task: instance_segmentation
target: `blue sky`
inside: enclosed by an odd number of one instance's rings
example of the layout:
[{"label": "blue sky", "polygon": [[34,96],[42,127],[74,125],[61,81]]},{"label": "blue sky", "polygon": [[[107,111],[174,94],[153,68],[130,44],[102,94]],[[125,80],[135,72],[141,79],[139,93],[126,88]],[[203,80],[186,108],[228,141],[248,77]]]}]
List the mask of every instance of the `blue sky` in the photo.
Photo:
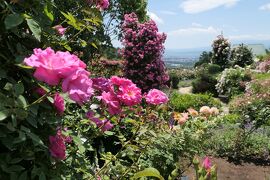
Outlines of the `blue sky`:
[{"label": "blue sky", "polygon": [[230,39],[233,44],[242,42],[245,43],[257,43],[266,41],[270,41],[270,25],[269,21],[270,17],[270,0],[148,0],[148,13],[152,19],[156,21],[161,32],[165,32],[168,37],[165,46],[168,49],[180,49],[193,48],[210,47],[212,40],[223,31],[224,36]]}]

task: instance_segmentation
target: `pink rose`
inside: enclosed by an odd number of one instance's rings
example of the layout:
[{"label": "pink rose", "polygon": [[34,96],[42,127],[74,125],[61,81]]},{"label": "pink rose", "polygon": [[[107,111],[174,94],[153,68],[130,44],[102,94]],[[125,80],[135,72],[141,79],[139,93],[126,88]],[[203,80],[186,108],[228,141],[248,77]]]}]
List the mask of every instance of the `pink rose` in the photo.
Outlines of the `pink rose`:
[{"label": "pink rose", "polygon": [[147,103],[150,104],[157,105],[165,103],[167,103],[169,99],[168,98],[166,94],[161,91],[156,89],[152,89],[152,91],[151,89],[145,97]]},{"label": "pink rose", "polygon": [[109,6],[109,0],[98,0],[97,3],[97,8],[102,9],[100,10],[104,10],[108,8]]},{"label": "pink rose", "polygon": [[115,94],[114,94],[111,92],[103,92],[101,98],[103,101],[108,107],[109,113],[112,115],[119,114],[121,112],[121,108],[120,103],[118,99]]},{"label": "pink rose", "polygon": [[54,95],[54,104],[53,102],[55,109],[56,107],[57,112],[61,115],[64,113],[65,109],[65,105],[63,97],[59,95],[61,94],[57,93]]},{"label": "pink rose", "polygon": [[91,96],[92,96],[94,91],[93,92],[92,85],[92,81],[89,77],[90,73],[87,71],[83,69],[78,69],[69,76],[63,80],[62,86],[63,92],[68,92],[70,99],[71,99],[81,105],[85,102],[89,101]]},{"label": "pink rose", "polygon": [[132,81],[128,79],[124,78],[121,78],[116,76],[112,76],[110,79],[110,82],[114,85],[120,86],[124,86],[133,85]]},{"label": "pink rose", "polygon": [[46,94],[48,92],[46,90],[40,87],[38,88],[37,88],[34,90],[38,95],[42,96]]},{"label": "pink rose", "polygon": [[106,92],[110,91],[110,84],[109,80],[105,78],[100,77],[98,78],[92,78],[93,84],[93,88],[100,91],[104,91]]},{"label": "pink rose", "polygon": [[59,51],[55,53],[50,47],[49,47],[44,50],[40,49],[34,49],[34,54],[29,57],[24,59],[24,63],[29,66],[36,68],[34,75],[35,78],[41,81],[45,82],[50,85],[58,85],[61,78],[65,78],[73,71],[79,68],[86,68],[86,64],[80,60],[77,56],[73,55],[72,55],[68,52],[61,52]]},{"label": "pink rose", "polygon": [[66,155],[65,150],[66,152],[65,140],[62,135],[60,130],[60,132],[56,132],[58,133],[54,136],[49,136],[49,142],[50,142],[49,146],[49,150],[52,157],[62,160],[66,159]]},{"label": "pink rose", "polygon": [[133,85],[125,86],[120,86],[119,89],[119,93],[118,91],[117,96],[121,102],[128,106],[133,106],[138,104],[141,103],[142,97],[141,93],[141,89],[139,88],[134,84]]},{"label": "pink rose", "polygon": [[209,158],[210,157],[206,157],[203,162],[203,167],[207,170],[209,170],[210,169],[212,165],[211,166],[211,162]]},{"label": "pink rose", "polygon": [[62,27],[62,25],[57,25],[53,27],[55,28],[53,29],[57,29],[55,30],[59,33],[58,34],[62,36],[63,35],[64,35],[67,28]]}]

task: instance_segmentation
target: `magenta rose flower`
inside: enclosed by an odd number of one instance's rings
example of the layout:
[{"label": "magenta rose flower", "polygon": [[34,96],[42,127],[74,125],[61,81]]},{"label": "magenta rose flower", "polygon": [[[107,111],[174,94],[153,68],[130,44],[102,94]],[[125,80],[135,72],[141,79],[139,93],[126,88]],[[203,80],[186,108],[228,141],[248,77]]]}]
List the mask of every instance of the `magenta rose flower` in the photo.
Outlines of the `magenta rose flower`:
[{"label": "magenta rose flower", "polygon": [[147,103],[150,104],[157,105],[167,103],[169,99],[168,98],[166,94],[161,91],[156,89],[152,89],[152,91],[151,89],[145,97]]},{"label": "magenta rose flower", "polygon": [[98,0],[97,3],[97,8],[102,9],[100,10],[104,10],[108,8],[109,6],[109,0]]},{"label": "magenta rose flower", "polygon": [[42,81],[50,85],[58,85],[61,78],[65,78],[73,71],[74,71],[79,68],[86,68],[86,64],[80,60],[77,56],[73,55],[68,52],[63,52],[59,51],[55,53],[50,47],[49,47],[44,50],[40,49],[34,49],[34,54],[33,54],[29,57],[24,59],[24,63],[29,66],[36,68],[35,73],[34,71],[34,76],[37,80]]},{"label": "magenta rose flower", "polygon": [[119,114],[121,111],[121,106],[119,101],[117,97],[114,93],[110,92],[103,92],[101,96],[101,98],[104,104],[105,103],[108,107],[109,113],[112,115]]},{"label": "magenta rose flower", "polygon": [[116,76],[112,76],[110,79],[110,82],[114,85],[120,86],[124,86],[133,85],[132,81],[128,79],[124,78],[121,78]]},{"label": "magenta rose flower", "polygon": [[57,29],[55,30],[59,33],[58,34],[62,36],[63,35],[64,35],[67,28],[62,27],[62,25],[57,25],[53,27],[55,28],[53,29]]},{"label": "magenta rose flower", "polygon": [[65,153],[66,149],[65,140],[62,135],[61,132],[62,131],[58,131],[56,135],[54,136],[49,136],[49,140],[50,144],[49,145],[49,149],[51,156],[57,159],[62,160],[66,159],[66,151]]},{"label": "magenta rose flower", "polygon": [[90,100],[90,98],[93,94],[94,91],[92,87],[92,81],[89,77],[90,73],[87,71],[83,69],[77,69],[77,70],[72,73],[72,74],[63,80],[62,86],[63,92],[67,92],[69,95],[70,99],[71,99],[81,105],[86,102]]},{"label": "magenta rose flower", "polygon": [[211,165],[212,167],[211,162],[209,158],[210,157],[206,157],[203,162],[203,166],[206,170],[211,169]]},{"label": "magenta rose flower", "polygon": [[58,113],[58,114],[62,115],[64,113],[65,109],[65,105],[63,97],[58,93],[57,92],[54,96],[54,102],[53,104],[56,109]]},{"label": "magenta rose flower", "polygon": [[133,106],[138,104],[141,103],[142,98],[141,89],[139,88],[134,84],[133,85],[125,86],[121,86],[119,87],[119,91],[117,95],[117,96],[120,100],[122,102],[126,105],[129,106]]},{"label": "magenta rose flower", "polygon": [[110,91],[110,84],[109,80],[105,78],[100,77],[98,78],[92,78],[93,84],[93,88],[100,91],[104,91],[106,92]]}]

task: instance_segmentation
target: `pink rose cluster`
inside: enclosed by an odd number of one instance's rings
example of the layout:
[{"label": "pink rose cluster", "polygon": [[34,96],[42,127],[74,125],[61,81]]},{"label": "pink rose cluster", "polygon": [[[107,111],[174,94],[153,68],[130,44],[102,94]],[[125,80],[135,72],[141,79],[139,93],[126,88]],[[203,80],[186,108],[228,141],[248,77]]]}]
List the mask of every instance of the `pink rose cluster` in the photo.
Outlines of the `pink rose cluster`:
[{"label": "pink rose cluster", "polygon": [[58,129],[56,135],[54,136],[49,136],[49,149],[51,156],[57,159],[62,160],[66,159],[66,143],[71,143],[72,141],[71,137],[67,136],[69,137],[63,135],[61,129]]},{"label": "pink rose cluster", "polygon": [[125,77],[131,80],[141,88],[143,92],[146,92],[153,88],[159,89],[170,79],[166,71],[164,63],[161,58],[164,51],[164,43],[167,36],[163,33],[159,33],[156,23],[152,20],[144,23],[139,23],[138,19],[135,13],[126,14],[124,18],[124,22],[122,26],[123,33],[122,44],[124,45],[124,49],[120,52],[126,61],[124,73],[125,71]]},{"label": "pink rose cluster", "polygon": [[89,101],[93,93],[92,80],[89,78],[90,74],[89,72],[85,70],[86,64],[82,61],[76,56],[71,54],[68,52],[54,51],[49,47],[44,50],[40,49],[34,49],[34,53],[29,57],[24,59],[24,63],[29,66],[35,68],[34,76],[37,80],[42,81],[48,84],[48,85],[55,86],[62,82],[62,88],[63,92],[68,93],[70,98],[74,101],[81,105],[85,102]]},{"label": "pink rose cluster", "polygon": [[[121,78],[116,76],[112,76],[110,79],[100,78],[94,78],[93,81],[93,87],[101,94],[100,98],[102,101],[108,108],[109,113],[112,115],[118,114],[122,112],[122,106],[127,106],[129,107],[137,105],[141,103],[142,101],[143,96],[140,88],[139,88],[130,80],[125,78]],[[150,104],[157,105],[161,104],[166,103],[168,102],[168,98],[166,94],[161,91],[156,89],[152,89],[143,97],[145,98],[147,103]]]}]

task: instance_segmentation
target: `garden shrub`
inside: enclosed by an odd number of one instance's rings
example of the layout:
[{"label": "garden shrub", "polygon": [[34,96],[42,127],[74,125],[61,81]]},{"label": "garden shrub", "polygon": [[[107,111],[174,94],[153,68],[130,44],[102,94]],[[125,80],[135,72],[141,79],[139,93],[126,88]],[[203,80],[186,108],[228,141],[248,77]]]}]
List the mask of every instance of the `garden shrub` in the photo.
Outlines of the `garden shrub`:
[{"label": "garden shrub", "polygon": [[229,41],[222,36],[224,35],[219,35],[213,42],[212,46],[213,50],[213,57],[211,62],[218,65],[224,69],[225,68],[228,66],[229,60],[230,50],[231,46]]},{"label": "garden shrub", "polygon": [[159,33],[156,23],[152,20],[148,21],[144,23],[139,23],[136,13],[132,13],[125,15],[125,20],[122,26],[123,34],[122,42],[124,46],[122,53],[123,57],[126,61],[124,72],[125,76],[130,79],[136,84],[145,92],[152,88],[160,89],[167,84],[169,77],[165,69],[165,65],[161,57],[163,53],[164,49],[163,43],[165,42],[166,36],[164,33]]},{"label": "garden shrub", "polygon": [[251,79],[251,75],[249,71],[240,67],[235,67],[237,68],[233,68],[225,69],[222,73],[218,78],[218,82],[216,85],[216,89],[219,94],[222,95],[228,96],[230,98],[233,96],[238,95],[245,92],[246,86],[246,82],[250,81]]},{"label": "garden shrub", "polygon": [[254,62],[253,58],[253,54],[251,49],[248,49],[247,45],[241,44],[239,46],[232,49],[231,53],[230,62],[231,66],[233,66],[237,65],[241,67],[246,67],[244,66],[250,65]]},{"label": "garden shrub", "polygon": [[218,94],[216,90],[215,86],[217,83],[217,78],[216,80],[217,72],[218,74],[221,70],[221,68],[219,65],[213,64],[204,64],[204,65],[200,67],[197,71],[197,77],[192,83],[192,92],[195,93],[210,93],[214,95],[215,96],[219,95]]},{"label": "garden shrub", "polygon": [[179,78],[176,73],[169,73],[170,79],[170,83],[172,88],[174,89],[178,89]]},{"label": "garden shrub", "polygon": [[220,107],[220,105],[221,105],[219,100],[213,98],[211,95],[207,94],[183,94],[185,95],[180,94],[177,92],[173,92],[170,98],[170,104],[172,108],[176,111],[182,112],[185,111],[190,108],[195,108],[193,109],[199,110],[200,107],[205,106],[211,106]]}]

